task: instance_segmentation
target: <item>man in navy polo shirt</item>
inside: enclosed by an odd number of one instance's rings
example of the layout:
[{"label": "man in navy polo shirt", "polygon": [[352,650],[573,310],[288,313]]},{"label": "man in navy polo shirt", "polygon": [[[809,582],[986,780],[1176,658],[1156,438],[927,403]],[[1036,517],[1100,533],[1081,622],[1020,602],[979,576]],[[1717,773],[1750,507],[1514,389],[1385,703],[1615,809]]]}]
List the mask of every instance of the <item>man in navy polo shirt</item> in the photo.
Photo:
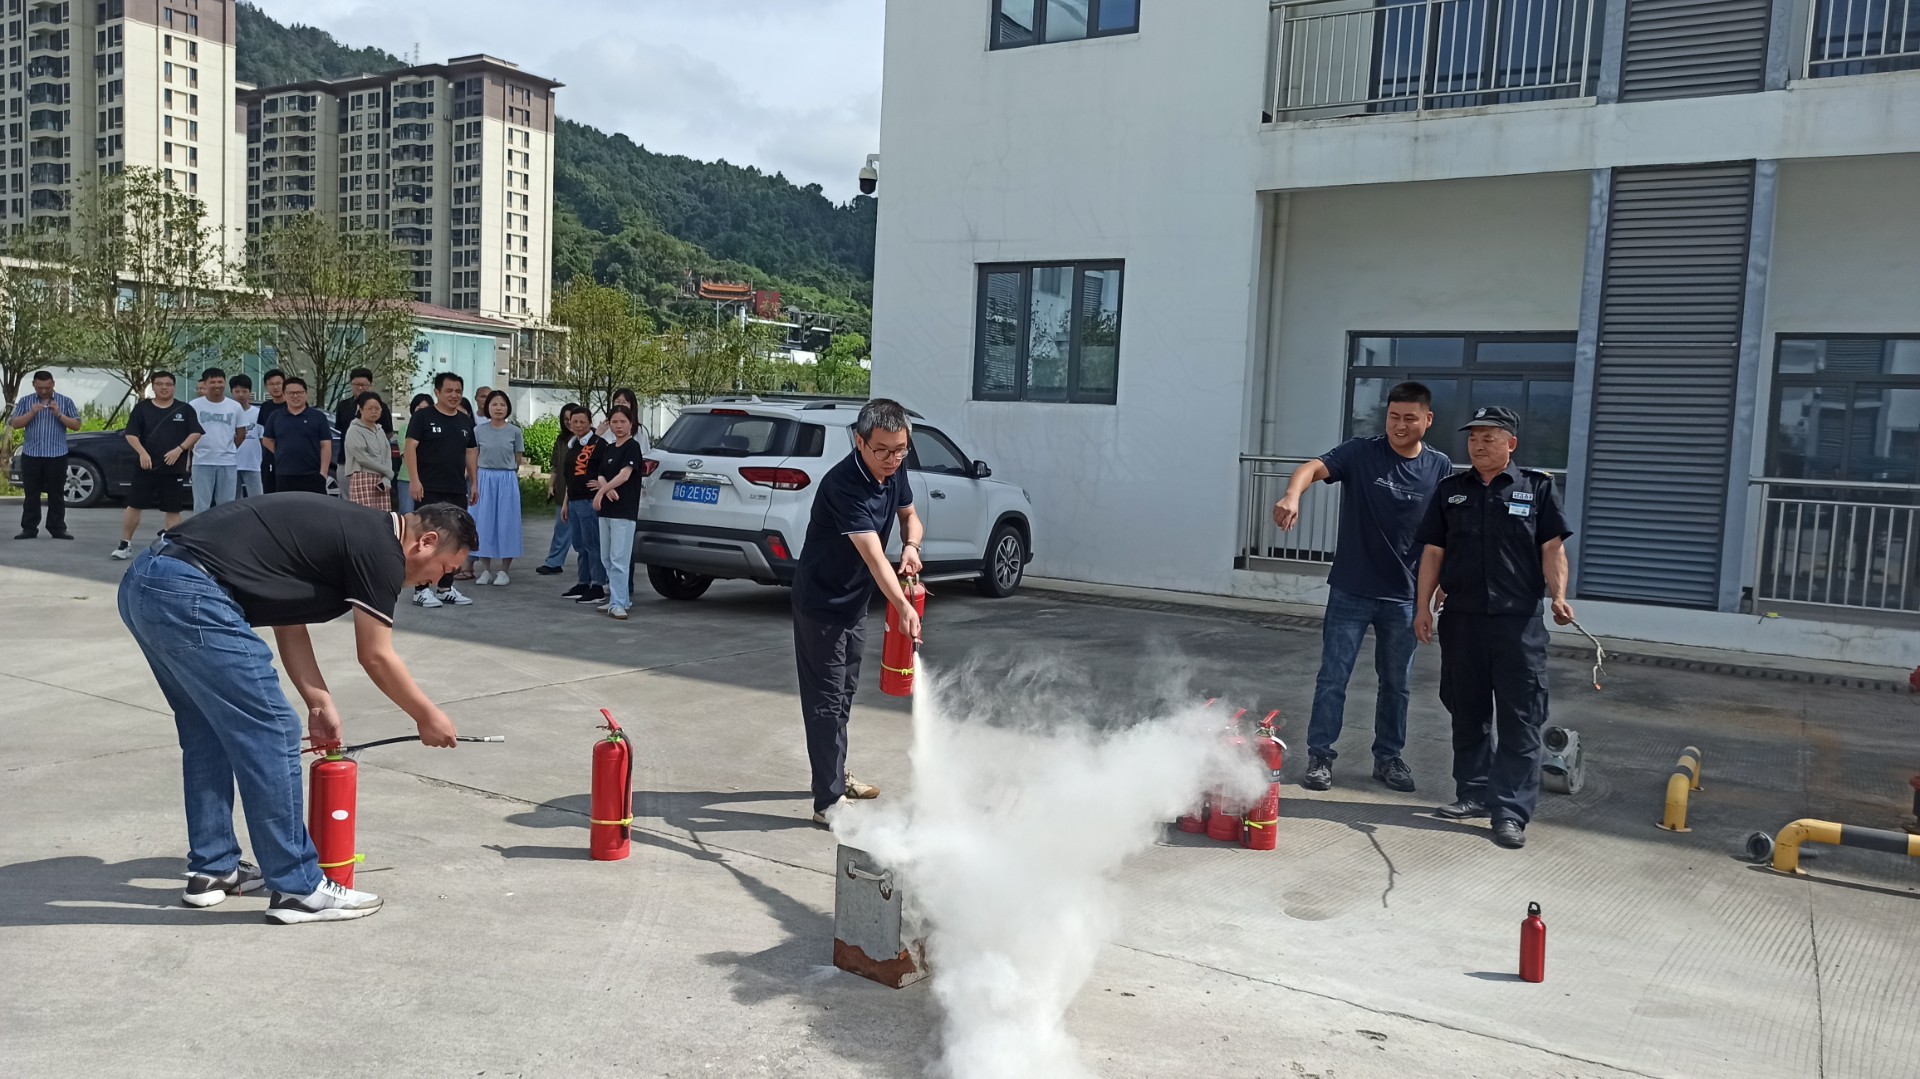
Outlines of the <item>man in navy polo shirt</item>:
[{"label": "man in navy polo shirt", "polygon": [[1413,631],[1417,560],[1413,539],[1437,484],[1452,473],[1448,456],[1423,444],[1433,420],[1429,388],[1409,381],[1389,390],[1385,435],[1352,439],[1293,471],[1286,494],[1275,506],[1273,520],[1284,532],[1296,525],[1301,495],[1316,481],[1343,484],[1340,522],[1323,625],[1323,649],[1308,732],[1309,765],[1301,783],[1309,790],[1329,790],[1336,743],[1342,730],[1347,686],[1368,626],[1376,636],[1375,663],[1379,681],[1375,712],[1374,777],[1392,790],[1413,792],[1414,778],[1401,757],[1406,740],[1410,672],[1416,643]]},{"label": "man in navy polo shirt", "polygon": [[[824,475],[817,492],[793,587],[794,630],[799,683],[812,777],[814,824],[827,825],[826,811],[846,798],[877,798],[878,788],[856,781],[847,771],[847,722],[859,678],[866,616],[876,587],[898,613],[901,627],[918,639],[920,622],[899,580],[920,573],[922,526],[912,505],[912,496],[903,467],[911,439],[907,411],[897,402],[877,398],[863,407],[855,424],[855,451]],[[904,532],[902,558],[897,568],[888,562],[886,549],[896,517]]]}]

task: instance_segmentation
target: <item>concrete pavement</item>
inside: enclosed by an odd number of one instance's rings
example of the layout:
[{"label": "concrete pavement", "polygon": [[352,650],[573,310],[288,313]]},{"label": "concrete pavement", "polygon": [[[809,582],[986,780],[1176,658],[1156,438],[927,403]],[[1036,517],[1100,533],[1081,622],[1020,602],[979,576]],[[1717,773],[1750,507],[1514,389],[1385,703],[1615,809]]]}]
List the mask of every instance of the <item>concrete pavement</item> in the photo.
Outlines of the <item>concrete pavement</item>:
[{"label": "concrete pavement", "polygon": [[[0,1057],[10,1074],[199,1075],[213,1068],[377,1075],[913,1076],[922,1073],[938,1029],[923,988],[889,991],[830,968],[833,838],[810,826],[784,592],[722,585],[696,604],[667,604],[644,590],[624,626],[554,598],[568,581],[517,569],[509,589],[473,588],[474,607],[402,611],[400,651],[467,734],[506,734],[506,745],[372,750],[361,763],[361,883],[389,900],[378,917],[346,926],[268,927],[252,897],[200,912],[178,907],[183,837],[171,719],[113,608],[115,510],[72,514],[79,542],[0,545],[0,961]],[[1636,666],[1616,668],[1604,694],[1592,694],[1579,661],[1555,660],[1555,720],[1583,732],[1592,761],[1587,791],[1545,801],[1525,852],[1496,849],[1481,824],[1446,824],[1423,812],[1451,795],[1433,652],[1418,658],[1410,759],[1423,790],[1398,796],[1365,779],[1372,691],[1362,662],[1334,791],[1285,790],[1280,851],[1259,855],[1173,836],[1123,873],[1126,924],[1068,1018],[1089,1062],[1105,1076],[1910,1076],[1920,1054],[1919,870],[1892,855],[1822,849],[1807,881],[1779,878],[1734,859],[1742,835],[1808,814],[1885,827],[1897,817],[1920,759],[1912,697]],[[1080,683],[1071,696],[1121,717],[1180,687],[1284,711],[1300,743],[1318,654],[1318,635],[1221,611],[1112,607],[1035,591],[996,603],[949,584],[933,602],[927,665],[997,673],[1046,653]],[[587,763],[603,705],[637,734],[635,854],[616,865],[585,860]],[[853,768],[891,793],[906,780],[907,716],[869,678],[854,715]],[[345,623],[314,632],[353,740],[408,732],[409,724],[357,672]],[[1705,750],[1707,777],[1686,836],[1653,828],[1674,753],[1691,741]],[[1519,921],[1529,900],[1541,902],[1550,928],[1547,983],[1513,980]]]}]

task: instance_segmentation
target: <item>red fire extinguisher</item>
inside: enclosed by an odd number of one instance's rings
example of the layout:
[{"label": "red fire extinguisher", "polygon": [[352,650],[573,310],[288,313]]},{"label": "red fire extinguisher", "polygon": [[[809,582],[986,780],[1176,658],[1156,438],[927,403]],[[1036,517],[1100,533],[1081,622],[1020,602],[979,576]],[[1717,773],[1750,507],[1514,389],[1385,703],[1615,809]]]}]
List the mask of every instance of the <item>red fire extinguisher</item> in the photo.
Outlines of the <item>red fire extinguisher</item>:
[{"label": "red fire extinguisher", "polygon": [[[1239,800],[1223,791],[1215,790],[1211,796],[1211,810],[1207,822],[1207,834],[1212,839],[1225,842],[1237,842],[1241,837],[1245,808]],[[1240,729],[1240,722],[1246,711],[1240,708],[1233,716],[1225,732],[1229,745],[1238,750],[1244,750],[1246,743]]]},{"label": "red fire extinguisher", "polygon": [[590,857],[594,860],[623,860],[630,855],[632,749],[627,736],[607,709],[600,711],[606,722],[600,727],[610,733],[596,742],[592,756],[592,784],[590,800]]},{"label": "red fire extinguisher", "polygon": [[[1204,834],[1207,830],[1207,820],[1211,805],[1211,793],[1203,793],[1191,809],[1176,819],[1176,826],[1180,831],[1191,834]],[[1217,698],[1208,698],[1203,706],[1203,710],[1212,708],[1217,703]]]},{"label": "red fire extinguisher", "polygon": [[1280,713],[1276,710],[1267,715],[1256,730],[1253,747],[1268,774],[1268,786],[1259,801],[1246,814],[1242,837],[1243,847],[1255,850],[1275,850],[1277,845],[1277,823],[1279,811],[1281,770],[1283,766],[1285,745],[1276,735],[1276,722]]},{"label": "red fire extinguisher", "polygon": [[[884,694],[899,697],[912,696],[916,658],[916,641],[900,629],[898,610],[889,605],[884,638],[880,687]],[[909,577],[902,580],[902,588],[918,616],[924,616],[926,590],[917,577]]]},{"label": "red fire extinguisher", "polygon": [[1529,902],[1527,910],[1527,917],[1522,921],[1519,974],[1524,981],[1538,983],[1544,981],[1544,972],[1546,937],[1546,928],[1541,917],[1541,909],[1538,903]]},{"label": "red fire extinguisher", "polygon": [[308,828],[317,853],[319,866],[327,877],[343,887],[352,887],[355,866],[364,857],[355,851],[355,820],[357,796],[357,762],[343,753],[338,743],[324,749],[324,756],[313,763],[310,772]]}]

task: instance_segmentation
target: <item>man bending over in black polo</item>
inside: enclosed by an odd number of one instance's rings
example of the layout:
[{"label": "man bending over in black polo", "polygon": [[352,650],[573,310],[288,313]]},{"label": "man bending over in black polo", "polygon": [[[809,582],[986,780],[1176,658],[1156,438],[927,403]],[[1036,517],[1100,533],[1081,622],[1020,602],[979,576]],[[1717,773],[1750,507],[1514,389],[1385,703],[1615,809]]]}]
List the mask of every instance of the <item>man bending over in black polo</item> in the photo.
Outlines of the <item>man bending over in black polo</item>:
[{"label": "man bending over in black polo", "polygon": [[[461,564],[477,543],[474,522],[461,507],[436,503],[404,517],[318,494],[284,492],[222,504],[168,532],[135,559],[119,587],[118,608],[175,714],[182,759],[189,852],[185,904],[205,908],[265,885],[273,894],[265,918],[280,924],[360,918],[379,910],[379,897],[340,886],[322,875],[301,807],[301,724],[281,688],[272,653],[253,627],[272,626],[283,666],[306,704],[306,732],[317,742],[341,741],[341,719],[316,659],[307,627],[353,611],[358,660],[373,682],[416,723],[424,745],[453,748],[455,725],[418,687],[392,647],[392,623],[398,595],[404,586],[431,581]],[[260,868],[243,861],[232,823],[236,783]]]}]

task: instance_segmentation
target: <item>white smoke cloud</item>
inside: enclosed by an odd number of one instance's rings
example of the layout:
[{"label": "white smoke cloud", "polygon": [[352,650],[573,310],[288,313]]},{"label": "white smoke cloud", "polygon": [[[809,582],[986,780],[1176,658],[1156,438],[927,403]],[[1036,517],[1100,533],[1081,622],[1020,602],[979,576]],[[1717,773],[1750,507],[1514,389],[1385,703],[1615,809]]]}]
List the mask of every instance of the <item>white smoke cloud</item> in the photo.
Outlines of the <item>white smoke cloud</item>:
[{"label": "white smoke cloud", "polygon": [[1123,862],[1161,837],[1166,822],[1193,806],[1200,791],[1220,787],[1246,798],[1264,789],[1265,776],[1244,748],[1230,749],[1220,735],[1226,713],[1194,704],[1170,714],[1115,726],[1112,714],[1065,707],[1056,693],[1020,693],[1030,704],[1025,714],[1006,697],[1005,686],[1032,687],[1026,678],[1009,677],[995,697],[959,701],[959,694],[922,669],[913,709],[912,793],[904,800],[836,811],[834,830],[842,842],[865,850],[901,874],[905,899],[926,923],[930,985],[943,1019],[943,1046],[932,1073],[945,1079],[999,1079],[1014,1075],[1091,1079],[1064,1022],[1066,1011],[1119,922],[1112,880]]}]

